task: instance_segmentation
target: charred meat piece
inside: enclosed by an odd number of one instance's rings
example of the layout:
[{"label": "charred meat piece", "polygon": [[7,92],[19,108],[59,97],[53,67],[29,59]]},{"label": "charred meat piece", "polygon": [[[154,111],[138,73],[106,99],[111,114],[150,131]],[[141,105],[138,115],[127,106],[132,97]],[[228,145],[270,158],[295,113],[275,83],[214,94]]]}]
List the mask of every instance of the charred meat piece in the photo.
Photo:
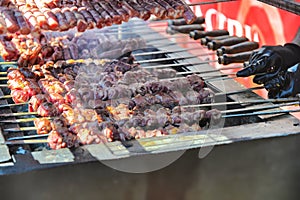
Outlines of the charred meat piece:
[{"label": "charred meat piece", "polygon": [[171,78],[172,78],[176,77],[177,71],[173,69],[157,69],[157,68],[153,70],[152,73],[160,79]]},{"label": "charred meat piece", "polygon": [[38,95],[34,95],[30,98],[28,106],[28,111],[31,112],[36,112],[39,107],[42,103],[47,101],[46,98],[47,97],[43,94],[36,94]]},{"label": "charred meat piece", "polygon": [[110,5],[116,12],[121,18],[122,21],[127,22],[128,22],[128,21],[130,17],[130,15],[126,10],[122,8],[122,3],[117,1],[110,1],[110,3],[109,1]]},{"label": "charred meat piece", "polygon": [[0,11],[5,21],[7,29],[8,32],[13,33],[14,33],[20,30],[20,25],[19,27],[18,22],[15,16],[14,11],[8,8],[1,7]]},{"label": "charred meat piece", "polygon": [[92,4],[94,8],[102,18],[104,22],[103,22],[105,26],[111,26],[113,23],[113,19],[107,11],[103,8],[102,8],[101,4],[96,1],[97,2],[93,2],[93,4]]},{"label": "charred meat piece", "polygon": [[57,116],[58,112],[55,106],[51,103],[47,102],[42,102],[44,103],[41,103],[37,110],[38,115],[43,116],[41,117]]},{"label": "charred meat piece", "polygon": [[109,2],[103,1],[98,1],[99,5],[101,5],[102,8],[109,13],[109,14],[112,18],[114,24],[121,24],[122,22],[122,18],[117,12],[117,11],[112,8]]},{"label": "charred meat piece", "polygon": [[16,104],[19,103],[24,103],[28,101],[30,97],[28,93],[24,90],[16,89],[18,90],[12,90],[11,95],[13,100]]},{"label": "charred meat piece", "polygon": [[48,134],[52,129],[51,125],[51,121],[49,119],[45,118],[37,118],[35,119],[34,120],[34,124],[37,129],[37,134]]},{"label": "charred meat piece", "polygon": [[23,90],[27,91],[27,92],[29,96],[29,97],[33,97],[31,96],[41,93],[41,90],[35,79],[27,79],[24,83],[25,86],[24,86]]},{"label": "charred meat piece", "polygon": [[77,25],[77,21],[75,16],[73,12],[72,13],[68,7],[62,9],[62,13],[64,14],[66,20],[70,27],[71,28],[75,27]]},{"label": "charred meat piece", "polygon": [[43,92],[47,94],[55,94],[53,93],[61,94],[65,94],[67,92],[63,84],[64,83],[62,83],[56,79],[50,80],[46,78],[45,78],[38,80],[38,83]]},{"label": "charred meat piece", "polygon": [[197,91],[198,92],[203,88],[205,87],[205,83],[203,78],[195,74],[191,74],[193,75],[189,75],[188,74],[187,79],[189,82],[193,90]]},{"label": "charred meat piece", "polygon": [[0,36],[0,43],[1,55],[3,59],[7,61],[11,61],[14,60],[14,61],[18,59],[18,56],[19,52],[16,47],[11,40],[7,40],[6,37],[4,37]]},{"label": "charred meat piece", "polygon": [[173,7],[167,2],[163,0],[158,0],[160,1],[156,1],[167,11],[166,16],[171,19],[175,19],[177,17],[176,12],[174,7]]},{"label": "charred meat piece", "polygon": [[5,34],[7,33],[7,29],[6,25],[5,20],[3,17],[3,16],[0,15],[0,35]]},{"label": "charred meat piece", "polygon": [[15,17],[17,21],[20,28],[20,33],[26,35],[30,33],[31,31],[30,27],[28,23],[23,17],[22,13],[19,11],[15,11]]},{"label": "charred meat piece", "polygon": [[152,13],[148,10],[146,10],[140,5],[133,0],[127,0],[129,1],[125,1],[130,5],[127,7],[131,7],[132,8],[138,12],[138,17],[144,20],[148,20],[150,18],[151,14]]},{"label": "charred meat piece", "polygon": [[52,30],[58,30],[59,28],[59,23],[58,19],[54,13],[49,9],[44,8],[46,9],[42,10],[43,13],[47,20],[48,26],[49,24],[49,29]]},{"label": "charred meat piece", "polygon": [[59,25],[59,29],[62,31],[68,30],[70,26],[70,24],[68,24],[68,23],[64,14],[63,14],[61,9],[56,8],[52,10],[52,11],[55,15],[58,21]]},{"label": "charred meat piece", "polygon": [[57,149],[66,148],[67,146],[67,145],[63,140],[63,138],[59,132],[55,130],[54,130],[50,132],[48,138],[47,137],[47,142],[50,148],[55,150]]},{"label": "charred meat piece", "polygon": [[[50,29],[49,28],[49,26],[46,18],[44,14],[37,8],[31,8],[31,10],[30,8],[31,12],[34,16],[37,22],[39,28],[46,30]],[[54,12],[56,12],[55,10]]]},{"label": "charred meat piece", "polygon": [[82,7],[78,9],[78,12],[82,14],[82,15],[85,19],[88,25],[88,27],[86,28],[90,29],[94,28],[96,23],[93,18],[93,16],[89,13],[91,12],[88,12],[86,7]]},{"label": "charred meat piece", "polygon": [[17,79],[21,80],[25,80],[25,76],[21,73],[19,69],[15,68],[9,68],[7,71],[7,76],[9,80]]},{"label": "charred meat piece", "polygon": [[75,15],[77,22],[77,29],[79,32],[83,32],[88,28],[88,24],[83,15],[79,12],[78,11],[77,7],[71,7],[70,11]]}]

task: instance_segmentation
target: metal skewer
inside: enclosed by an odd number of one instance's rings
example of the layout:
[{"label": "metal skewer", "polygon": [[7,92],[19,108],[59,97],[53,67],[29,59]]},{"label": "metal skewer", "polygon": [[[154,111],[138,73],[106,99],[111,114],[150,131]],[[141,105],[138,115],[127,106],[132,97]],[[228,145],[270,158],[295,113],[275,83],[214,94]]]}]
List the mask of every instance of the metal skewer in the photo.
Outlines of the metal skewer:
[{"label": "metal skewer", "polygon": [[296,102],[292,102],[281,104],[271,105],[259,107],[249,108],[243,108],[227,110],[221,111],[222,114],[235,113],[243,112],[243,113],[251,111],[267,110],[270,109],[278,108],[286,106],[299,105],[299,101],[294,101]]},{"label": "metal skewer", "polygon": [[[176,75],[181,75],[196,74],[201,74],[212,73],[219,72],[223,70],[238,69],[242,68],[240,67],[230,67],[228,68],[222,68],[213,70],[199,71],[189,71],[181,72],[177,72]],[[234,74],[223,74],[226,75],[236,75]],[[221,74],[220,76],[222,76]]]},{"label": "metal skewer", "polygon": [[36,127],[21,127],[19,128],[11,128],[3,129],[4,132],[13,132],[28,131],[33,131],[37,130]]},{"label": "metal skewer", "polygon": [[[5,120],[1,120],[0,123],[21,123],[32,122],[36,119],[40,119],[37,117],[33,118],[19,119]],[[53,118],[49,117],[42,117],[48,119],[49,119],[49,120]]]},{"label": "metal skewer", "polygon": [[47,139],[34,139],[30,140],[18,140],[10,141],[6,141],[3,143],[0,144],[11,145],[26,144],[38,144],[47,143]]},{"label": "metal skewer", "polygon": [[226,80],[230,80],[238,78],[241,78],[239,77],[238,77],[234,74],[236,73],[233,73],[229,74],[224,74],[211,76],[205,77],[203,77],[206,82],[211,82],[218,81],[222,80],[222,81]]},{"label": "metal skewer", "polygon": [[[147,66],[143,67],[144,69],[161,68],[177,67],[184,66],[193,66],[202,65],[203,63],[203,61],[198,62],[184,63],[165,64],[161,65]],[[221,70],[236,69],[241,68],[243,67],[239,66],[237,67],[223,68],[219,70]],[[206,72],[215,72],[216,70],[214,69],[213,70],[209,70]],[[198,72],[201,73],[203,72]],[[219,71],[218,69],[217,71]]]},{"label": "metal skewer", "polygon": [[[125,29],[125,31],[124,31],[121,29],[111,30],[110,32],[110,29],[104,30],[104,31],[100,33],[95,33],[96,37],[97,35],[98,34],[104,34],[106,33],[112,35],[131,35],[136,34],[151,35],[157,33],[164,32],[166,31],[166,27],[161,27],[163,28],[157,28],[155,31],[150,29],[148,30],[144,30],[132,31],[132,29]],[[145,26],[145,28],[150,28],[147,26]]]},{"label": "metal skewer", "polygon": [[154,20],[142,21],[133,21],[125,22],[120,25],[113,25],[109,27],[104,27],[103,30],[105,31],[106,29],[109,30],[128,29],[138,28],[148,26],[151,28],[152,27],[159,27],[163,26],[166,27],[169,20],[170,19],[163,19],[165,20],[160,20],[152,21]]},{"label": "metal skewer", "polygon": [[[219,58],[216,60],[207,60],[210,62],[217,62],[220,64],[227,65],[233,63],[243,63],[246,61],[248,61],[250,56],[253,52],[251,51],[246,51],[248,52],[244,52],[235,54],[225,54],[221,57],[217,57]],[[207,53],[207,54],[202,53],[202,54],[186,56],[182,56],[166,58],[151,59],[141,60],[137,60],[133,62],[136,63],[141,63],[139,64],[146,63],[159,62],[163,61],[176,60],[188,59],[192,58],[196,58],[200,56],[211,55],[211,53]]]},{"label": "metal skewer", "polygon": [[[236,74],[234,73],[230,73],[232,74],[227,74],[217,75],[209,77],[209,79],[204,79],[207,80],[209,82],[219,81],[222,80],[220,81],[235,79],[244,78],[246,77],[240,77],[236,76]],[[266,73],[261,73],[262,75]]]},{"label": "metal skewer", "polygon": [[1,61],[0,64],[1,65],[15,65],[18,63],[13,61],[11,62]]},{"label": "metal skewer", "polygon": [[[200,56],[212,55],[209,53],[207,54],[202,54],[187,56],[178,57],[174,58],[173,57],[163,58],[152,59],[144,60],[138,60],[134,61],[134,63],[141,64],[147,63],[160,62],[165,61],[180,60],[194,58],[196,58]],[[203,63],[207,63],[218,62],[218,60],[208,60],[206,61],[201,62]]]},{"label": "metal skewer", "polygon": [[240,90],[231,92],[224,92],[214,94],[217,96],[222,96],[227,95],[225,96],[231,95],[243,93],[250,92],[254,90],[266,89],[262,86],[257,86],[259,87],[254,87]]},{"label": "metal skewer", "polygon": [[254,100],[244,101],[238,102],[240,101],[230,102],[218,102],[206,104],[202,104],[192,105],[180,106],[183,107],[196,107],[194,108],[201,107],[209,107],[213,106],[236,105],[253,104],[273,103],[277,103],[292,102],[299,102],[300,99],[297,97],[292,97],[294,98],[289,98],[271,99],[264,99]]},{"label": "metal skewer", "polygon": [[[245,78],[243,77],[237,77],[235,73],[231,73],[229,74],[225,74],[209,76],[204,77],[203,75],[203,77],[205,82],[209,82],[218,81],[222,80],[222,81],[226,80],[230,80],[238,78]],[[168,80],[172,81],[173,80],[177,80],[182,78],[186,78],[184,77],[176,77],[172,78],[165,78],[160,80]],[[180,72],[175,75],[179,75],[192,74],[192,73],[188,73],[184,72],[180,73]],[[259,89],[263,89],[261,88],[259,87]],[[193,73],[195,74],[196,74],[198,73]],[[228,94],[229,96],[229,93]]]},{"label": "metal skewer", "polygon": [[[158,45],[160,43],[156,44],[154,43],[155,44],[148,43],[148,45],[153,45],[158,48],[168,47],[169,46],[181,44],[199,44],[195,41],[184,41],[182,42],[171,42],[166,44]],[[154,41],[155,41],[154,39],[153,43]]]},{"label": "metal skewer", "polygon": [[7,80],[9,79],[6,77],[0,77],[0,81]]},{"label": "metal skewer", "polygon": [[[218,78],[218,80],[221,76],[221,78],[226,80],[227,79],[233,79],[232,77],[228,77],[228,75],[234,75],[232,74],[224,74],[220,75],[216,75],[203,77],[204,78],[204,82],[210,82],[210,80],[213,81]],[[159,80],[163,80],[174,81],[181,79],[185,79],[187,77],[183,76],[178,76],[180,77],[164,78]]]},{"label": "metal skewer", "polygon": [[[147,56],[149,55],[164,54],[176,53],[181,52],[186,52],[190,50],[192,50],[205,49],[202,46],[200,47],[195,47],[183,49],[175,50],[167,50],[157,51],[151,52],[137,53],[133,53],[134,56]],[[204,53],[204,55],[214,55],[217,53]]]},{"label": "metal skewer", "polygon": [[248,113],[236,114],[224,115],[221,117],[225,118],[242,117],[256,116],[261,115],[269,115],[282,114],[286,114],[296,112],[300,112],[300,107],[299,109],[285,110],[268,111],[262,112],[258,112]]},{"label": "metal skewer", "polygon": [[9,107],[18,106],[26,105],[29,103],[27,102],[23,103],[13,104],[4,104],[0,105],[0,108],[5,108]]},{"label": "metal skewer", "polygon": [[146,37],[145,41],[148,42],[158,41],[165,40],[175,39],[188,38],[187,36],[182,34],[177,34],[179,35],[173,35],[166,37],[159,37],[161,38],[151,37],[149,40],[149,37]]},{"label": "metal skewer", "polygon": [[20,112],[16,113],[8,113],[0,114],[0,117],[8,117],[19,116],[34,115],[38,115],[38,113],[36,112]]},{"label": "metal skewer", "polygon": [[0,100],[7,99],[9,99],[13,96],[9,95],[2,95],[4,96],[0,96]]},{"label": "metal skewer", "polygon": [[26,136],[12,137],[7,139],[7,141],[20,140],[29,139],[33,139],[47,137],[50,135],[48,134],[40,134],[36,135],[30,135]]}]

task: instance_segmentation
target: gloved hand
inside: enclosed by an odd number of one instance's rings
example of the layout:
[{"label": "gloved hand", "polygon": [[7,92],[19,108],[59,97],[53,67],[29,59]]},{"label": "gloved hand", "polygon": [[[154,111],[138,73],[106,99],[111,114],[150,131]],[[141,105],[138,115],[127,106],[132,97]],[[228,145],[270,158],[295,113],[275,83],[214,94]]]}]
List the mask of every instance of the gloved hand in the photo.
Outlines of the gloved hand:
[{"label": "gloved hand", "polygon": [[297,64],[290,68],[285,72],[269,81],[264,84],[264,86],[268,91],[268,97],[271,98],[284,98],[288,97],[295,96],[299,93],[300,93],[300,64]]},{"label": "gloved hand", "polygon": [[245,77],[253,75],[256,75],[253,80],[253,82],[259,84],[263,84],[271,80],[276,77],[280,76],[282,72],[283,74],[290,67],[300,62],[300,46],[292,43],[288,43],[283,46],[280,45],[276,46],[263,46],[259,51],[252,54],[250,58],[249,63],[247,67],[237,72],[237,77]]}]

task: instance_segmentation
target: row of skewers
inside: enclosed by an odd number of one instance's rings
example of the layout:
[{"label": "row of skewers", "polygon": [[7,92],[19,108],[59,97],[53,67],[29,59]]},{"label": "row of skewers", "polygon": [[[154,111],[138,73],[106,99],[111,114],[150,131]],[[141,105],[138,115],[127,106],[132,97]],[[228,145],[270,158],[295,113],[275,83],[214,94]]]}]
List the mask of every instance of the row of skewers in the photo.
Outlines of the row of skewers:
[{"label": "row of skewers", "polygon": [[[201,77],[193,75],[183,78],[175,77],[180,74],[173,70],[160,68],[183,66],[181,63],[149,67],[153,69],[151,73],[141,68],[131,56],[111,62],[104,60],[95,60],[91,63],[87,60],[69,60],[61,62],[48,62],[43,65],[34,65],[27,69],[22,68],[16,71],[12,69],[8,76],[9,86],[15,94],[22,93],[16,84],[14,77],[26,77],[21,79],[28,91],[24,99],[20,98],[19,103],[25,103],[30,99],[29,107],[32,114],[38,114],[47,118],[34,118],[36,131],[48,137],[49,146],[54,149],[66,147],[72,147],[80,145],[118,140],[126,140],[133,138],[150,137],[182,132],[197,131],[208,125],[209,119],[219,120],[222,112],[215,110],[210,111],[195,109],[202,107],[210,107],[214,105],[213,100],[214,93],[205,87],[205,82]],[[178,88],[190,88],[190,91],[177,91]],[[23,96],[11,94],[18,103],[17,97]],[[154,59],[153,63],[159,62],[159,59]],[[33,90],[27,89],[33,85]],[[102,69],[97,69],[100,65]],[[191,104],[196,104],[194,108]]]},{"label": "row of skewers", "polygon": [[[135,50],[146,48],[146,44],[158,42],[160,40],[144,40],[140,38],[129,38],[125,40],[118,39],[116,33],[123,35],[138,33],[148,34],[145,32],[124,30],[118,31],[114,29],[104,31],[95,29],[97,30],[86,31],[82,34],[78,35],[73,31],[65,33],[55,33],[51,32],[43,33],[39,38],[23,35],[12,34],[8,36],[0,36],[0,47],[3,59],[6,61],[13,61],[18,60],[17,62],[19,66],[25,66],[37,64],[41,65],[49,61],[53,61],[86,58],[100,59],[107,58],[112,59]],[[229,36],[229,32],[225,30],[203,31],[195,30],[190,32],[190,36],[196,40],[201,39],[201,44],[205,45],[212,50],[217,50],[218,59],[218,63],[227,65],[233,62],[242,62],[248,59],[251,53],[251,51],[258,48],[258,43],[248,41],[248,39],[244,37]],[[183,19],[173,20],[175,24],[186,24],[184,25],[170,25],[181,29],[184,33],[188,33],[182,30],[193,30],[195,25],[203,26],[204,21],[202,17],[198,17],[195,22],[196,24],[188,25]],[[242,53],[231,58],[230,54]]]},{"label": "row of skewers", "polygon": [[145,47],[145,41],[140,38],[129,38],[121,40],[117,38],[117,35],[107,33],[96,29],[91,31],[87,31],[79,35],[72,31],[66,33],[54,32],[46,32],[42,34],[40,38],[35,38],[28,35],[22,35],[12,34],[8,36],[0,36],[0,47],[2,58],[6,61],[17,61],[18,66],[23,67],[31,66],[37,64],[41,65],[49,61],[55,62],[61,60],[93,58],[93,59],[110,58],[116,58],[128,52]]},{"label": "row of skewers", "polygon": [[[91,64],[78,66],[77,63],[73,66],[65,65],[58,66],[44,65],[39,69],[10,69],[8,73],[8,86],[12,91],[11,95],[15,102],[24,103],[29,100],[29,110],[43,117],[34,119],[35,126],[38,134],[47,134],[49,146],[54,149],[75,146],[79,144],[87,144],[135,138],[164,135],[173,133],[186,131],[190,124],[195,124],[193,131],[200,130],[199,120],[204,127],[211,116],[218,118],[218,111],[214,110],[210,111],[203,110],[186,113],[180,108],[180,103],[187,105],[192,102],[211,102],[213,93],[205,87],[203,79],[195,74],[179,81],[159,82],[159,74],[166,74],[166,69],[157,70],[152,74],[135,64],[130,64],[120,61],[106,62],[102,65]],[[157,118],[158,109],[166,115],[161,114]],[[44,117],[55,117],[54,121]],[[191,91],[185,91],[190,87]],[[189,94],[184,95],[183,91]],[[154,110],[153,106],[158,108]]]},{"label": "row of skewers", "polygon": [[[208,111],[196,109],[198,105],[194,107],[190,105],[191,101],[186,104],[181,105],[178,101],[184,102],[182,93],[178,91],[173,91],[163,85],[160,86],[156,79],[154,82],[149,81],[141,87],[136,88],[137,95],[130,99],[120,98],[115,96],[116,99],[104,100],[109,102],[104,103],[102,98],[100,104],[90,103],[77,103],[77,107],[73,105],[77,98],[86,98],[84,90],[88,92],[92,90],[85,90],[85,84],[77,86],[76,90],[69,90],[74,92],[79,91],[77,95],[73,94],[73,98],[62,99],[60,98],[53,99],[44,94],[33,95],[28,105],[31,111],[38,111],[37,113],[45,118],[34,118],[34,122],[37,133],[48,137],[47,142],[51,148],[56,149],[66,147],[73,147],[78,145],[112,141],[117,139],[124,140],[134,138],[150,137],[170,134],[175,133],[197,131],[201,130],[201,126],[206,126],[210,118],[219,121],[221,112],[214,110]],[[194,88],[188,95],[195,94],[194,89],[201,91],[203,86],[203,81],[194,75],[187,77],[187,79],[191,79],[185,84],[194,79],[198,79]],[[51,96],[50,88],[56,85],[63,86],[50,76],[56,74],[53,70],[46,78],[57,83],[47,87],[45,83],[44,91]],[[19,70],[15,69],[9,73],[10,80],[20,75]],[[77,67],[72,67],[68,74],[72,74]],[[93,102],[101,100],[99,99],[87,98]],[[28,122],[28,119],[22,120],[13,121],[17,123],[24,121]],[[93,81],[91,74],[85,78]],[[212,98],[208,98],[204,103],[210,103]],[[80,68],[88,71],[93,72],[90,68]],[[57,86],[57,92],[64,90]],[[204,106],[211,107],[213,104],[206,105],[202,104],[203,108]],[[4,119],[3,123],[13,122]],[[70,99],[74,100],[70,107]],[[161,91],[172,95],[168,96]],[[26,130],[35,130],[29,127]],[[132,103],[133,107],[129,107],[131,101]],[[176,99],[169,98],[173,95]],[[163,101],[158,101],[154,96]],[[200,98],[196,96],[194,101]],[[16,130],[5,130],[8,131],[18,131]],[[168,82],[168,86],[173,83]],[[158,94],[153,96],[154,92]],[[27,115],[34,113],[25,113]],[[83,75],[83,70],[80,74]],[[82,78],[79,82],[82,83]],[[56,117],[59,115],[63,117]],[[102,120],[109,118],[109,120]]]},{"label": "row of skewers", "polygon": [[38,33],[43,30],[60,31],[65,31],[76,27],[78,32],[83,32],[88,29],[101,28],[115,24],[120,24],[123,22],[127,22],[130,18],[137,17],[147,21],[153,14],[160,19],[173,19],[181,17],[184,17],[187,23],[192,23],[196,17],[188,5],[183,0],[158,0],[154,1],[134,0],[128,0],[108,1],[104,0],[92,1],[85,0],[79,1],[59,1],[55,0],[51,1],[41,0],[7,0],[1,1],[0,18],[0,34],[10,33],[29,34]]}]

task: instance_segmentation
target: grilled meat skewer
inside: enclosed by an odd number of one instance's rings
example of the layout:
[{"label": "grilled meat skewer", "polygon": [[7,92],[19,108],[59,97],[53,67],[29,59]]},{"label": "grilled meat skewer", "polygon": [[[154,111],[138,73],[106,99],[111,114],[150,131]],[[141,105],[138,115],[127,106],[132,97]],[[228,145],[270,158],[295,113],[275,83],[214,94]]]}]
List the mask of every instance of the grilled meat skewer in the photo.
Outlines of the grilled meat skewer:
[{"label": "grilled meat skewer", "polygon": [[25,4],[24,1],[16,0],[11,1],[15,5],[15,9],[5,3],[0,2],[2,8],[0,11],[3,17],[1,21],[1,26],[6,28],[0,30],[4,33],[8,32],[11,33],[20,32],[23,34],[27,34],[30,32],[38,32],[41,30],[56,30],[65,31],[71,29],[76,25],[79,32],[83,32],[87,29],[100,28],[114,24],[120,24],[124,21],[128,21],[129,18],[138,17],[144,20],[148,20],[152,14],[163,19],[167,18],[171,19],[183,17],[188,24],[193,23],[197,18],[191,9],[181,0],[138,1],[133,0],[127,1],[109,2],[104,0],[92,1],[67,1],[69,2],[62,1],[59,3],[48,3],[51,1],[39,1],[35,0]]}]

